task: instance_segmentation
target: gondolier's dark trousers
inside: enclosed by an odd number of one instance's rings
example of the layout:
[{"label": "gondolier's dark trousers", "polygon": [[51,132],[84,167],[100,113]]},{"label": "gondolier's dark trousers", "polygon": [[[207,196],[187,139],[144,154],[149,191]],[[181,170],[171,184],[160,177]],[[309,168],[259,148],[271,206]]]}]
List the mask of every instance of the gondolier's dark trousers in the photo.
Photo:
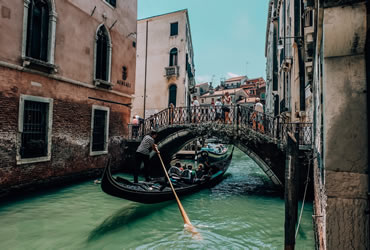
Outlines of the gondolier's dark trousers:
[{"label": "gondolier's dark trousers", "polygon": [[141,163],[144,162],[144,172],[145,180],[148,181],[149,181],[149,155],[141,154],[143,153],[136,152],[135,157],[136,162],[134,172],[134,182],[137,183],[138,183],[138,176],[140,171]]}]

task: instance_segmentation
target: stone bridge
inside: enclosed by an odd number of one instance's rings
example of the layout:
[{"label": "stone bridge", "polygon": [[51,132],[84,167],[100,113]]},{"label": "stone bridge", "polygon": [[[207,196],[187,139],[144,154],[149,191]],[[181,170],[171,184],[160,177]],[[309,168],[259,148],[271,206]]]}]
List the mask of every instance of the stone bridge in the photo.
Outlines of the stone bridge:
[{"label": "stone bridge", "polygon": [[[156,140],[164,162],[169,163],[172,157],[176,153],[187,144],[198,138],[202,138],[217,137],[235,146],[252,158],[257,164],[276,185],[283,186],[285,177],[286,146],[287,132],[296,133],[300,149],[300,166],[303,173],[302,178],[306,175],[306,170],[311,145],[312,141],[311,136],[311,124],[305,123],[283,123],[280,119],[256,112],[251,108],[243,106],[230,106],[230,112],[227,114],[211,106],[203,106],[195,108],[182,108],[166,109],[144,120],[139,126],[129,125],[130,141],[138,141],[152,129],[158,130],[158,136]],[[151,158],[155,171],[161,167],[159,160],[156,154],[152,153]],[[216,115],[218,110],[220,115]],[[228,119],[224,116],[228,115]]]}]

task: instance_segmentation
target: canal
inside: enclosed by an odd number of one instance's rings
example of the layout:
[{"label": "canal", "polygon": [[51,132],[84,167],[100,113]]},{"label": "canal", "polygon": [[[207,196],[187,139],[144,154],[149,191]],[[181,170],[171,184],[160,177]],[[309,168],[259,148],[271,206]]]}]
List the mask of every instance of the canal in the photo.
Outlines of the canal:
[{"label": "canal", "polygon": [[[102,192],[99,185],[94,185],[93,180],[61,189],[53,190],[20,200],[0,204],[0,249],[49,249],[193,249],[284,249],[284,202],[265,175],[252,160],[239,150],[235,150],[233,160],[227,173],[225,180],[215,187],[181,199],[184,207],[192,223],[201,234],[202,239],[193,238],[191,234],[184,230],[182,218],[178,210],[176,203],[172,201],[155,205],[144,205],[112,197]],[[297,249],[314,249],[314,239],[312,225],[312,203],[305,204],[301,225],[297,238]]]}]

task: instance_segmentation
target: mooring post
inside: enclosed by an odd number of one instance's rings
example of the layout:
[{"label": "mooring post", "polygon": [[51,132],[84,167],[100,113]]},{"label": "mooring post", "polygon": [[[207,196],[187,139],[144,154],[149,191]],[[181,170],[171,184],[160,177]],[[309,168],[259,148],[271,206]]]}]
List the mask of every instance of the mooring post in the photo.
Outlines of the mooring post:
[{"label": "mooring post", "polygon": [[298,212],[297,183],[297,174],[298,152],[298,141],[292,133],[288,132],[287,141],[286,165],[285,174],[285,250],[293,250],[295,247],[295,231],[297,220]]}]

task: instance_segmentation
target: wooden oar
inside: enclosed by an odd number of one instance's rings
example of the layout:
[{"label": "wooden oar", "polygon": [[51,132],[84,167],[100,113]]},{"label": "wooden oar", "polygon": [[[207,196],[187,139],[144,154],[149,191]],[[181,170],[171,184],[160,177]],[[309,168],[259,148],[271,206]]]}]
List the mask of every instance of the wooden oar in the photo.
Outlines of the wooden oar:
[{"label": "wooden oar", "polygon": [[157,153],[164,171],[167,179],[170,185],[172,191],[175,197],[180,211],[187,229],[194,235],[198,235],[198,237],[200,236],[198,232],[196,231],[194,226],[191,224],[190,220],[181,203],[178,197],[170,179],[168,175],[167,171],[165,167],[161,156],[159,151],[157,147],[156,146],[155,150]]}]

